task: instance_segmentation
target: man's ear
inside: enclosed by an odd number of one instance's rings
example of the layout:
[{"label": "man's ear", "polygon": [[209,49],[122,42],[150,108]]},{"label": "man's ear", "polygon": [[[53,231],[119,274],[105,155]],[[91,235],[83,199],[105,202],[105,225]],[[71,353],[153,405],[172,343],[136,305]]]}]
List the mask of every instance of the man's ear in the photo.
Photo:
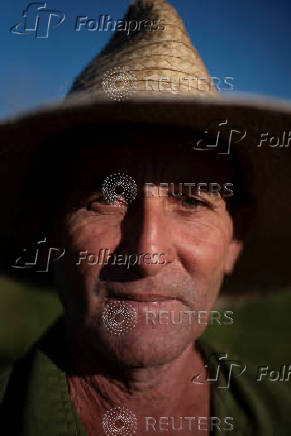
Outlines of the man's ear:
[{"label": "man's ear", "polygon": [[233,239],[229,245],[226,255],[224,266],[224,273],[227,275],[231,274],[236,263],[243,248],[243,241],[241,241]]}]

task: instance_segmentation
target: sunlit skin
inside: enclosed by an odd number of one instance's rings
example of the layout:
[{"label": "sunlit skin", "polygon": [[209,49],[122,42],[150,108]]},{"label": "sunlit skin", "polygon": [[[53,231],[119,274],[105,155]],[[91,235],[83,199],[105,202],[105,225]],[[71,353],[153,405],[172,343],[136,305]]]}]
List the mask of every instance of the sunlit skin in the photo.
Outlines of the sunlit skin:
[{"label": "sunlit skin", "polygon": [[[222,184],[232,182],[231,172],[227,159],[222,160],[214,153],[207,154],[195,152],[189,147],[177,153],[177,138],[163,136],[163,142],[168,145],[162,151],[159,145],[160,139],[144,136],[137,146],[119,144],[113,152],[108,144],[104,153],[100,153],[99,147],[84,148],[76,177],[78,187],[64,202],[64,213],[56,228],[57,242],[66,248],[66,255],[55,266],[55,279],[64,305],[67,331],[74,362],[75,375],[68,377],[70,394],[88,434],[102,434],[101,420],[107,409],[124,405],[133,412],[142,424],[143,417],[180,416],[210,416],[210,385],[194,385],[191,380],[195,373],[206,375],[203,359],[195,345],[195,340],[200,337],[206,326],[184,316],[182,324],[167,323],[162,324],[146,322],[146,311],[157,313],[162,310],[170,311],[178,319],[180,311],[212,311],[225,275],[231,273],[242,248],[242,242],[233,238],[234,223],[223,198],[204,192],[194,193],[190,199],[185,189],[182,198],[175,198],[162,189],[158,195],[158,183],[216,182]],[[99,250],[107,248],[118,254],[165,253],[166,264],[141,263],[130,267],[114,265],[91,265],[84,261],[75,265],[81,251],[98,254]],[[102,181],[112,173],[126,173],[134,179],[138,187],[137,198],[130,204],[109,204],[103,200],[101,189]],[[136,326],[125,334],[117,336],[108,331],[101,318],[106,304],[117,301],[134,308],[138,315]],[[135,301],[153,294],[165,297],[165,301]],[[137,434],[153,434],[141,425]],[[154,183],[155,187],[149,194],[144,183]],[[180,434],[188,434],[186,427]],[[94,180],[100,181],[94,188]],[[189,434],[195,434],[194,428]]]}]

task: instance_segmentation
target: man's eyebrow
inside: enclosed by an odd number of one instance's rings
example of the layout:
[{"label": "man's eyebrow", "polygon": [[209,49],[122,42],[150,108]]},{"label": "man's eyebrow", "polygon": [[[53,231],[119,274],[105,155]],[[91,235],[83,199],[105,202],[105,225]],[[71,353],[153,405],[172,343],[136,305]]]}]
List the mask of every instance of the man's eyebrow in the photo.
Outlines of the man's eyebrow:
[{"label": "man's eyebrow", "polygon": [[102,178],[92,178],[94,179],[80,181],[71,191],[72,199],[72,203],[77,205],[83,202],[88,200],[88,197],[94,194],[98,194],[102,192]]},{"label": "man's eyebrow", "polygon": [[[223,197],[220,193],[203,190],[204,189],[200,190],[198,188],[194,188],[192,194],[193,197],[197,197],[206,202],[214,208],[215,208],[220,204],[223,202],[226,202],[226,198],[223,198]],[[190,197],[187,192],[186,197]]]},{"label": "man's eyebrow", "polygon": [[82,182],[82,183],[79,187],[79,188],[82,192],[87,193],[100,192],[102,189],[102,185],[105,178],[106,177],[95,177],[91,179]]}]

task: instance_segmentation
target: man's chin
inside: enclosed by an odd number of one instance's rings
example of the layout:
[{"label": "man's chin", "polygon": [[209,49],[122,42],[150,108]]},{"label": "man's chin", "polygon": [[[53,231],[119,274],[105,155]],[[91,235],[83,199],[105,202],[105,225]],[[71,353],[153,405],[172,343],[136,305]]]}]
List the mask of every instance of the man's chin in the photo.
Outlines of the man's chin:
[{"label": "man's chin", "polygon": [[123,332],[118,332],[110,331],[102,325],[95,326],[96,337],[98,337],[98,347],[99,351],[106,358],[117,363],[122,366],[135,367],[142,367],[160,365],[167,363],[178,357],[201,333],[201,328],[194,328],[188,325],[173,325],[169,324],[159,325],[153,325],[137,323],[137,325],[129,331]]},{"label": "man's chin", "polygon": [[83,352],[93,364],[92,370],[94,370],[94,362],[107,361],[118,367],[145,367],[165,364],[180,356],[187,347],[192,344],[202,333],[206,326],[200,325],[197,321],[196,312],[176,299],[156,302],[141,302],[111,299],[94,311],[95,313],[78,322],[73,322],[73,335],[79,337],[79,347]]}]

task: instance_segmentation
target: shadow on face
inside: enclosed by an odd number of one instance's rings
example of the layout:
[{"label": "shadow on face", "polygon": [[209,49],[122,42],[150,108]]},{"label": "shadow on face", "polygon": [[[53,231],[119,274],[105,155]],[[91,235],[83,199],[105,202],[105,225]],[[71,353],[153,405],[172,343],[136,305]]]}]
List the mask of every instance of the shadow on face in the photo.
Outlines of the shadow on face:
[{"label": "shadow on face", "polygon": [[230,202],[237,194],[230,157],[218,155],[214,152],[196,152],[191,146],[196,137],[194,132],[157,127],[121,126],[110,135],[112,129],[90,129],[71,133],[58,140],[63,146],[56,162],[51,162],[54,173],[54,182],[42,187],[41,196],[47,200],[39,210],[43,225],[53,227],[51,241],[66,249],[66,255],[54,266],[54,278],[63,302],[68,322],[82,340],[89,341],[102,352],[129,364],[143,364],[148,361],[157,363],[170,360],[181,352],[202,333],[207,325],[198,323],[196,315],[199,311],[211,312],[225,274],[230,274],[243,245],[235,236]]}]

